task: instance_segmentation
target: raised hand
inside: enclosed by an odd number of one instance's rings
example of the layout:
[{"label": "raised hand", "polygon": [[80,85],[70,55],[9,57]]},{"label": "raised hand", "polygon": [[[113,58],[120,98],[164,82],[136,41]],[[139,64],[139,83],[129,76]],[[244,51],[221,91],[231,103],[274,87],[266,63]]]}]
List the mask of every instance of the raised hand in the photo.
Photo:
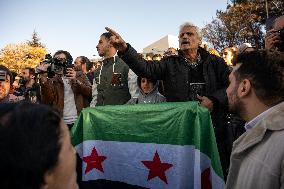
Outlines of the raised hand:
[{"label": "raised hand", "polygon": [[65,74],[66,78],[73,80],[77,79],[76,78],[76,71],[72,68],[67,68],[67,72],[66,76]]},{"label": "raised hand", "polygon": [[122,53],[125,52],[127,48],[127,44],[126,43],[119,34],[110,28],[109,27],[105,27],[105,29],[113,35],[110,39],[110,43],[120,52]]},{"label": "raised hand", "polygon": [[278,43],[279,45],[281,42],[281,38],[279,34],[276,30],[272,29],[268,31],[265,37],[265,48],[268,49],[275,49]]}]

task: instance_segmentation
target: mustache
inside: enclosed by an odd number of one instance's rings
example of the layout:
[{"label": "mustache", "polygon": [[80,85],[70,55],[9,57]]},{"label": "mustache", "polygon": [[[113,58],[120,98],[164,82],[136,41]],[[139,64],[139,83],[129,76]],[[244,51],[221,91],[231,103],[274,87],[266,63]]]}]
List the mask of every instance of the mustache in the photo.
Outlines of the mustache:
[{"label": "mustache", "polygon": [[182,41],[181,44],[190,44],[190,42],[188,41]]}]

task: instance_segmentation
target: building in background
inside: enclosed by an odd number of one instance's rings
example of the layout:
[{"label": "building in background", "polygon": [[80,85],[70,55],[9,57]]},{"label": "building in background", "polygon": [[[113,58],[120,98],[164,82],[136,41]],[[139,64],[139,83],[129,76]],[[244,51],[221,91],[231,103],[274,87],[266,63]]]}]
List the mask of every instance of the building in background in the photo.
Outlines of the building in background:
[{"label": "building in background", "polygon": [[158,54],[163,55],[166,50],[170,47],[173,47],[177,49],[179,47],[178,38],[177,36],[169,35],[166,36],[156,41],[144,48],[142,54],[145,55],[148,53]]}]

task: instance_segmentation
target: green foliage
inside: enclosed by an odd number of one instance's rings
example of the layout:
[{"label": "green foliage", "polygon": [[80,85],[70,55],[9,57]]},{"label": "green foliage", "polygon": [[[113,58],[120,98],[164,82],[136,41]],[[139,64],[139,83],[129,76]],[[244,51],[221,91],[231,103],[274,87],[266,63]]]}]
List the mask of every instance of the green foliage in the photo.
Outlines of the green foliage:
[{"label": "green foliage", "polygon": [[34,29],[32,36],[32,39],[27,41],[27,44],[33,47],[44,47],[42,48],[46,47],[40,42],[40,38],[39,38],[37,33]]},{"label": "green foliage", "polygon": [[27,67],[31,67],[33,68],[43,60],[47,51],[47,50],[40,42],[36,32],[34,31],[33,35],[32,36],[32,40],[25,43],[14,44],[10,44],[6,45],[3,49],[0,50],[0,64],[1,64],[7,67],[12,71],[19,73],[23,68]]},{"label": "green foliage", "polygon": [[[220,51],[226,47],[237,46],[241,44],[246,42],[250,43],[257,48],[264,48],[264,38],[265,24],[267,17],[267,12],[269,16],[281,16],[284,12],[284,1],[276,0],[237,0],[232,2],[233,4],[228,6],[225,11],[217,11],[216,15],[217,17],[210,23],[205,26],[202,30],[204,40],[212,44],[216,50]],[[267,2],[267,8],[265,7]]]}]

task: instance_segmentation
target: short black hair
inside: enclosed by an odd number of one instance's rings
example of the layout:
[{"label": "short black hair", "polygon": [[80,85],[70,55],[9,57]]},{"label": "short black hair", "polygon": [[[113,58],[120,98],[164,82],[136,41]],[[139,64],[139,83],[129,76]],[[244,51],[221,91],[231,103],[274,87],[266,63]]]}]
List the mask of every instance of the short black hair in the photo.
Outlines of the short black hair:
[{"label": "short black hair", "polygon": [[236,61],[240,63],[240,67],[234,72],[237,82],[239,82],[244,79],[249,79],[255,92],[257,96],[261,101],[267,105],[274,105],[284,100],[284,54],[280,52],[276,51],[268,50],[259,50],[257,51],[247,52],[239,54]]},{"label": "short black hair", "polygon": [[102,36],[106,37],[105,38],[109,40],[113,35],[113,34],[109,32],[106,32],[101,35]]},{"label": "short black hair", "polygon": [[10,85],[12,85],[14,81],[14,78],[11,71],[6,67],[4,65],[0,65],[0,69],[1,71],[5,71],[7,74],[8,76],[9,74],[10,80]]},{"label": "short black hair", "polygon": [[146,78],[148,81],[153,83],[153,87],[154,86],[157,84],[157,80],[152,79],[144,77],[138,76],[137,79],[137,83],[140,89],[141,87],[141,82],[142,78]]},{"label": "short black hair", "polygon": [[46,172],[52,169],[57,165],[62,144],[61,137],[62,135],[60,125],[61,117],[57,111],[48,106],[24,102],[22,103],[7,103],[0,104],[0,174],[0,178],[1,188],[34,189],[40,188],[44,182],[44,176]]},{"label": "short black hair", "polygon": [[58,50],[54,55],[53,58],[57,55],[61,54],[65,54],[66,58],[67,58],[67,62],[68,64],[72,64],[73,60],[73,58],[69,52],[67,51],[62,50]]}]

